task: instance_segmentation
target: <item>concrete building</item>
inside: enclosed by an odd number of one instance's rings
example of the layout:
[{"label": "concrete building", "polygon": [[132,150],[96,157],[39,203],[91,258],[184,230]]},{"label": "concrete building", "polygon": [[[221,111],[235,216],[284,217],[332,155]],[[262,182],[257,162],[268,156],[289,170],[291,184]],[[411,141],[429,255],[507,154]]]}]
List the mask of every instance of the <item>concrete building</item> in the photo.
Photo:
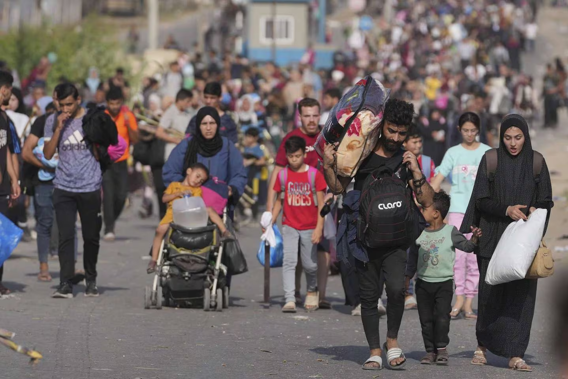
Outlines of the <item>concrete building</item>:
[{"label": "concrete building", "polygon": [[319,18],[316,24],[310,8],[311,0],[252,0],[248,3],[246,18],[247,29],[245,47],[246,54],[249,59],[260,62],[273,61],[277,64],[283,66],[299,62],[303,55],[311,44],[316,53],[315,67],[320,68],[330,68],[332,64],[333,47],[325,45],[325,8],[326,0],[320,0],[318,9]]}]

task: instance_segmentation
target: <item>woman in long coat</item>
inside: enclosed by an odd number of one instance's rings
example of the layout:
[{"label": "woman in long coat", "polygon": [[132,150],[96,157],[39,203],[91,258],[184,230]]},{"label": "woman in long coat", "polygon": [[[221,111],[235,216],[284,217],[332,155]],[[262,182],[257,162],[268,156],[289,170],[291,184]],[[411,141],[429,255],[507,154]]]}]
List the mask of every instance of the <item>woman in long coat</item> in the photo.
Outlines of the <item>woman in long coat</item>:
[{"label": "woman in long coat", "polygon": [[[497,165],[494,174],[488,172],[487,158],[491,151],[487,152],[480,163],[472,196],[461,228],[461,232],[470,231],[471,225],[477,225],[483,230],[484,234],[480,241],[477,256],[480,275],[479,285],[478,318],[476,328],[478,346],[471,363],[477,365],[486,365],[486,350],[509,359],[509,367],[519,371],[533,371],[523,359],[528,345],[534,312],[537,288],[537,280],[524,279],[493,286],[484,283],[490,259],[503,233],[509,224],[520,219],[526,220],[528,215],[537,208],[550,210],[553,206],[550,176],[546,163],[540,153],[533,151],[527,123],[520,115],[509,114],[503,119],[500,134],[500,143],[497,152]],[[533,173],[533,159],[543,159],[539,176]]]}]

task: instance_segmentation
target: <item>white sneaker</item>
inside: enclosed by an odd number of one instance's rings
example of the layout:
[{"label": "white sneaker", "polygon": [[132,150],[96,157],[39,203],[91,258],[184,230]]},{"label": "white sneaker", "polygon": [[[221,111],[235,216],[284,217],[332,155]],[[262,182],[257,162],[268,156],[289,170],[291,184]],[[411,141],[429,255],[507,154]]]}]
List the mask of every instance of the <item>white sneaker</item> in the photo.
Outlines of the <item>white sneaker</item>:
[{"label": "white sneaker", "polygon": [[115,234],[112,232],[108,232],[110,233],[106,233],[103,238],[105,242],[114,242],[116,237],[115,238]]},{"label": "white sneaker", "polygon": [[352,310],[351,313],[352,316],[361,316],[361,304],[360,304]]},{"label": "white sneaker", "polygon": [[383,304],[382,299],[379,299],[377,308],[378,308],[379,317],[385,316],[386,314],[387,313],[386,308]]}]

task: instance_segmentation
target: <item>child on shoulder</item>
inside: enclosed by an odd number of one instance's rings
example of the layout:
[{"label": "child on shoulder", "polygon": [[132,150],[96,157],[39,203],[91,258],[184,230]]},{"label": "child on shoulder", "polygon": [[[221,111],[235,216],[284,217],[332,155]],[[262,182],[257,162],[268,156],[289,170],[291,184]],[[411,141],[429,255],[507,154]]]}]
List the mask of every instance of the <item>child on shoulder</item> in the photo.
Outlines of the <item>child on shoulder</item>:
[{"label": "child on shoulder", "polygon": [[[201,187],[207,180],[209,176],[209,171],[206,166],[201,163],[195,163],[187,169],[185,178],[183,182],[172,182],[163,194],[162,201],[168,204],[168,208],[164,217],[157,228],[153,243],[151,260],[148,265],[147,272],[149,275],[155,271],[161,243],[170,226],[173,221],[173,204],[174,200],[181,198],[187,195],[201,197],[202,193]],[[211,207],[207,207],[209,219],[218,227],[223,237],[227,237],[229,233],[221,218]]]},{"label": "child on shoulder", "polygon": [[327,186],[323,175],[316,169],[305,164],[306,152],[306,141],[299,136],[289,137],[285,144],[285,148],[288,164],[278,175],[273,189],[278,195],[272,211],[274,225],[281,210],[283,210],[282,232],[284,249],[283,272],[283,284],[285,295],[285,304],[281,311],[292,313],[296,312],[295,289],[295,273],[298,260],[298,248],[307,282],[307,294],[304,306],[307,311],[312,311],[318,309],[318,296],[316,291],[317,257],[317,245],[323,236],[323,217],[319,216],[324,203],[324,192]]},{"label": "child on shoulder", "polygon": [[[450,196],[443,191],[434,194],[432,205],[422,208],[422,212],[426,221],[429,225],[415,242],[419,247],[417,256],[410,257],[417,271],[416,292],[418,304],[418,310],[424,343],[427,354],[421,361],[422,364],[429,364],[448,365],[448,352],[451,304],[453,296],[454,284],[453,279],[454,275],[455,249],[459,249],[466,252],[471,252],[476,248],[479,238],[483,234],[479,228],[472,227],[473,236],[470,241],[452,225],[444,224],[444,220],[449,210],[450,204]],[[407,276],[405,280],[409,281],[411,277]]]}]

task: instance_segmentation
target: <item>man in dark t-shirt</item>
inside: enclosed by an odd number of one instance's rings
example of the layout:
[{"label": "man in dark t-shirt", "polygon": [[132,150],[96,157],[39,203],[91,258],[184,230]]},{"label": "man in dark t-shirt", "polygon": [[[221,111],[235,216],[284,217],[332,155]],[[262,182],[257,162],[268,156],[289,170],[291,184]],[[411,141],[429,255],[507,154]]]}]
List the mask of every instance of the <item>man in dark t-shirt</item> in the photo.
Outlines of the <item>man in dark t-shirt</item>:
[{"label": "man in dark t-shirt", "polygon": [[[389,358],[388,367],[402,368],[407,361],[398,344],[398,335],[404,311],[406,270],[407,260],[407,246],[401,246],[394,249],[362,249],[350,252],[354,259],[359,286],[359,291],[361,302],[361,317],[370,350],[370,357],[364,364],[364,369],[380,369],[382,365],[377,358],[382,354],[379,335],[379,316],[377,304],[382,292],[382,275],[386,284],[387,300],[387,336],[385,345]],[[414,192],[418,201],[425,207],[431,206],[431,201],[434,192],[424,177],[415,155],[408,151],[401,151],[402,146],[408,135],[414,112],[412,104],[401,100],[390,99],[386,102],[379,140],[372,153],[362,164],[355,179],[355,189],[360,191],[367,176],[382,166],[389,166],[400,180],[407,182]],[[343,193],[352,179],[335,175],[334,167],[336,154],[334,145],[326,144],[324,155],[324,175],[331,190],[337,194]],[[348,226],[345,233],[352,233],[355,226]],[[339,240],[344,234],[336,236]]]},{"label": "man in dark t-shirt", "polygon": [[[18,180],[18,173],[13,164],[14,145],[8,117],[6,113],[0,109],[0,213],[6,216],[11,203],[19,197],[21,192]],[[13,80],[12,75],[5,71],[0,70],[0,105],[6,104],[10,100]],[[0,295],[10,294],[10,290],[2,285],[3,265],[0,268]]]}]

